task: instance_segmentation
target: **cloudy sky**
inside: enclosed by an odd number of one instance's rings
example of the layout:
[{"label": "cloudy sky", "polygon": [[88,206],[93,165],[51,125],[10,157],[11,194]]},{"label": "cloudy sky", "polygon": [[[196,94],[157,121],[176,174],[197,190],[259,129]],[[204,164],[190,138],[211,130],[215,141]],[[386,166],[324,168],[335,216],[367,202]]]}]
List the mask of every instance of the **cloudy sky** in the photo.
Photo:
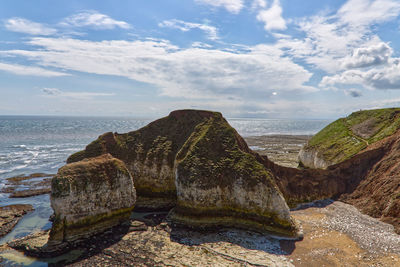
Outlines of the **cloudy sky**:
[{"label": "cloudy sky", "polygon": [[173,109],[192,108],[218,110],[228,117],[293,118],[335,118],[360,109],[400,106],[400,0],[394,0],[150,0],[142,1],[122,0],[92,1],[74,0],[64,1],[38,0],[34,1],[14,0],[2,2],[0,12],[0,114],[71,115],[96,115],[154,117],[166,114]]}]

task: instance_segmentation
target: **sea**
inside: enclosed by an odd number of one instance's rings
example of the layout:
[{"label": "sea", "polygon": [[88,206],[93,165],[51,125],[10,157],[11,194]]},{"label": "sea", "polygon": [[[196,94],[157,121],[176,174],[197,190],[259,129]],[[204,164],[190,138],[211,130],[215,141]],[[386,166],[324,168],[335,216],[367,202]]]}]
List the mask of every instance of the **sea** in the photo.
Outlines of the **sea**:
[{"label": "sea", "polygon": [[[55,174],[60,167],[64,165],[68,156],[77,151],[84,149],[86,145],[105,132],[114,132],[123,133],[139,129],[155,119],[151,118],[103,117],[68,117],[46,116],[0,116],[0,189],[4,187],[7,181],[5,179],[9,177],[39,173]],[[333,120],[315,119],[258,119],[232,118],[227,120],[243,137],[281,134],[290,135],[313,135],[330,123]],[[25,236],[35,231],[48,229],[52,226],[48,219],[52,213],[48,195],[43,195],[26,198],[9,198],[9,194],[0,192],[0,206],[15,204],[31,204],[36,210],[23,217],[11,233],[0,239],[0,244]],[[35,260],[30,261],[23,257],[20,265],[33,266],[48,266]],[[16,259],[12,261],[19,263]]]}]

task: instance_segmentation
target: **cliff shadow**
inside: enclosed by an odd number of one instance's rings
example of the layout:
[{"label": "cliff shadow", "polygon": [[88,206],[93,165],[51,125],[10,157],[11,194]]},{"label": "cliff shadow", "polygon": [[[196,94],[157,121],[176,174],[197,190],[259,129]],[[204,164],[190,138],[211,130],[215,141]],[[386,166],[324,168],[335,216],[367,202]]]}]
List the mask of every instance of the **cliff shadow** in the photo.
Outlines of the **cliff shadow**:
[{"label": "cliff shadow", "polygon": [[327,199],[317,200],[310,202],[303,203],[299,204],[295,207],[290,209],[290,211],[304,210],[310,208],[324,208],[332,204],[335,200],[330,198]]},{"label": "cliff shadow", "polygon": [[170,224],[171,229],[170,236],[171,241],[187,246],[201,246],[212,253],[220,254],[227,253],[236,256],[236,254],[246,253],[250,251],[257,251],[277,255],[290,255],[296,247],[295,243],[301,240],[284,240],[291,244],[290,247],[285,243],[280,242],[285,239],[269,234],[264,234],[248,230],[232,228],[218,227],[203,229],[194,229],[181,226],[175,226]]}]

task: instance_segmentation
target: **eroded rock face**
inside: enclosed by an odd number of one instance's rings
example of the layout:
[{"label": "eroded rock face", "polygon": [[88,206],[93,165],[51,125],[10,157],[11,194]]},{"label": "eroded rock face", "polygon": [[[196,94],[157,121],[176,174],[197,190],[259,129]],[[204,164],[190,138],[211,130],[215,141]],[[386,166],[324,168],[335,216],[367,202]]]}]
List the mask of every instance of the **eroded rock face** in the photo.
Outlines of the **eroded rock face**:
[{"label": "eroded rock face", "polygon": [[69,164],[59,169],[58,173],[52,180],[51,206],[54,210],[55,218],[49,240],[49,245],[55,246],[62,243],[74,242],[94,235],[116,225],[129,218],[134,206],[136,199],[136,194],[132,177],[124,163],[108,154],[97,157],[83,160],[79,162]]},{"label": "eroded rock face", "polygon": [[298,157],[303,166],[310,168],[325,169],[333,163],[326,161],[322,155],[322,151],[320,151],[316,149],[307,147],[303,147],[300,151]]},{"label": "eroded rock face", "polygon": [[[171,218],[175,221],[187,225],[201,223],[203,227],[220,225],[240,227],[264,231],[269,231],[295,237],[298,229],[289,214],[289,210],[270,172],[261,164],[262,158],[248,148],[246,143],[218,112],[191,110],[172,111],[169,116],[155,121],[140,129],[126,134],[106,133],[87,146],[85,150],[71,156],[67,162],[75,162],[107,153],[123,161],[134,178],[138,197],[137,206],[145,208],[159,209],[177,206]],[[193,216],[199,219],[194,223]]]},{"label": "eroded rock face", "polygon": [[178,153],[176,161],[176,173],[177,205],[169,216],[174,222],[198,228],[203,228],[219,226],[230,226],[277,233],[295,238],[298,234],[298,228],[290,216],[288,207],[273,178],[273,174],[261,163],[261,157],[250,150],[245,142],[229,124],[221,117],[215,117],[208,120],[198,125],[193,133]]},{"label": "eroded rock face", "polygon": [[136,206],[139,208],[154,209],[170,209],[176,204],[176,196],[174,163],[176,155],[186,141],[192,133],[197,125],[213,117],[222,117],[221,113],[208,111],[192,110],[178,110],[170,113],[167,117],[159,119],[140,129],[125,134],[111,133],[104,134],[95,141],[88,145],[85,150],[72,155],[69,157],[67,162],[74,162],[108,153],[124,162],[134,178],[138,199]]},{"label": "eroded rock face", "polygon": [[[355,206],[363,212],[373,217],[378,218],[395,226],[396,232],[400,234],[400,130],[397,133],[382,140],[368,147],[364,153],[375,151],[377,150],[381,151],[381,158],[371,164],[364,178],[350,194],[342,196],[341,199]],[[357,155],[353,158],[356,158],[360,155]]]}]

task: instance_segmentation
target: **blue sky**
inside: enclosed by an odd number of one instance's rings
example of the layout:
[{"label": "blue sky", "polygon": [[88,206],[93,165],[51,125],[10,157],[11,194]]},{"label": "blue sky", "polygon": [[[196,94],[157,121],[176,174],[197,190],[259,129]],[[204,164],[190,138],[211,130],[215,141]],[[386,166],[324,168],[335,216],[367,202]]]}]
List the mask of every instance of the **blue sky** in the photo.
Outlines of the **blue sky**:
[{"label": "blue sky", "polygon": [[335,118],[363,109],[400,106],[400,1],[396,0],[280,0],[215,0],[79,1],[3,1],[0,14],[0,115],[81,115],[159,117],[175,109],[190,108],[218,110],[228,117],[294,118]]}]

